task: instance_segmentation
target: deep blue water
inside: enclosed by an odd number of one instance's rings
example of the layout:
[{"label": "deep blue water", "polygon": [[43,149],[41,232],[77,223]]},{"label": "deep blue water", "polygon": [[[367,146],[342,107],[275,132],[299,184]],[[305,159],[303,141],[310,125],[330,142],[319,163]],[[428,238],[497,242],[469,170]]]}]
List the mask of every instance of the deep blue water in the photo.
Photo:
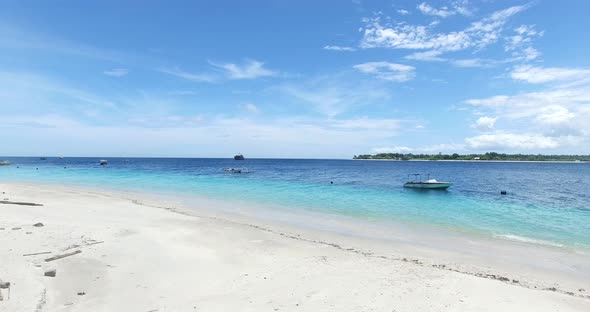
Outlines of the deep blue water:
[{"label": "deep blue water", "polygon": [[[0,158],[12,161],[12,166],[0,166],[0,181],[26,181],[101,186],[133,191],[143,191],[202,196],[223,199],[233,199],[284,207],[293,210],[298,209],[350,216],[367,220],[388,220],[441,227],[459,231],[476,232],[481,234],[535,240],[573,247],[590,248],[590,163],[504,163],[482,162],[406,162],[330,160],[248,159],[241,161],[230,159],[187,159],[109,158],[109,166],[98,166],[98,158],[50,158],[43,160],[36,158]],[[448,191],[419,191],[403,188],[402,184],[410,173],[429,173],[436,179],[455,183]],[[251,173],[230,175],[222,170],[227,167],[247,168]],[[500,195],[500,190],[506,190],[509,195]]]}]

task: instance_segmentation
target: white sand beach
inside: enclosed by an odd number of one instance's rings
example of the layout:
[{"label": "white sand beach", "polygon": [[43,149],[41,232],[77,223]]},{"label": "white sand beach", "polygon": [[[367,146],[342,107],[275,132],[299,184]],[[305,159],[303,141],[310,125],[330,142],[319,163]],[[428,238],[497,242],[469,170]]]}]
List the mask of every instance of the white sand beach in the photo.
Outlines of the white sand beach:
[{"label": "white sand beach", "polygon": [[[534,253],[523,247],[523,255],[506,259],[525,258],[539,266],[527,266],[525,262],[502,260],[501,253],[510,253],[518,247],[497,246],[489,249],[490,261],[486,262],[484,253],[465,251],[439,253],[424,247],[414,248],[408,243],[385,242],[300,228],[266,220],[247,219],[220,213],[213,207],[180,208],[146,198],[124,196],[101,190],[93,191],[62,186],[1,183],[1,200],[43,204],[36,206],[0,203],[0,279],[10,283],[10,298],[7,289],[1,289],[0,311],[159,311],[503,311],[590,311],[590,281],[578,272],[587,272],[582,258],[571,257],[573,262],[562,271],[551,269],[558,263],[571,261],[564,253],[550,251]],[[46,258],[81,251],[63,258],[47,262]],[[56,270],[55,277],[43,276],[47,270]]]}]

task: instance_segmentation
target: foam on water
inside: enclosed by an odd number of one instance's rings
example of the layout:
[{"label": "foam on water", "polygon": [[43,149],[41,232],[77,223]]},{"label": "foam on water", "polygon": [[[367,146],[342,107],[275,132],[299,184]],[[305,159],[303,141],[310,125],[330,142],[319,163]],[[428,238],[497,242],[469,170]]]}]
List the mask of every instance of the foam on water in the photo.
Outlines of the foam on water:
[{"label": "foam on water", "polygon": [[564,247],[564,245],[548,241],[530,238],[516,235],[508,234],[498,234],[500,235],[495,235],[495,237],[517,242],[521,242],[525,243],[541,245],[545,246],[558,247]]}]

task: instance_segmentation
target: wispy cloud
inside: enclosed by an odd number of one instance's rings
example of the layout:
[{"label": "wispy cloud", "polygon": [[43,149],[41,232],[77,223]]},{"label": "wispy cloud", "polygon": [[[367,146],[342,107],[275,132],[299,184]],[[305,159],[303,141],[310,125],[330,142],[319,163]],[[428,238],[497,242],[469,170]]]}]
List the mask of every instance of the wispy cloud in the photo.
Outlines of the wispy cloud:
[{"label": "wispy cloud", "polygon": [[278,71],[268,69],[264,67],[264,63],[256,60],[247,60],[244,64],[226,63],[221,64],[219,63],[210,62],[211,65],[217,68],[222,70],[227,78],[236,80],[245,79],[253,79],[263,77],[267,77],[274,76],[278,75]]},{"label": "wispy cloud", "polygon": [[[69,111],[76,112],[84,116],[92,115],[92,112],[98,109],[112,110],[116,108],[116,104],[112,101],[104,98],[89,91],[77,87],[73,87],[66,83],[55,77],[26,72],[0,71],[0,85],[4,86],[0,90],[0,101],[4,112],[7,113],[13,111],[29,111],[33,109],[37,111],[52,112],[63,108],[63,105],[67,105]],[[59,101],[55,100],[58,97]]]},{"label": "wispy cloud", "polygon": [[255,104],[251,103],[245,103],[247,104],[242,104],[241,103],[240,108],[248,112],[253,113],[259,113],[260,111],[260,109]]},{"label": "wispy cloud", "polygon": [[120,63],[126,63],[133,62],[134,59],[141,59],[145,60],[145,57],[115,50],[96,47],[90,44],[74,41],[47,33],[26,29],[5,23],[0,22],[0,48],[4,49],[25,50],[30,53],[55,54],[109,61]]},{"label": "wispy cloud", "polygon": [[356,51],[356,49],[352,47],[345,46],[327,45],[322,48],[325,50],[338,51],[342,51],[349,52]]},{"label": "wispy cloud", "polygon": [[213,82],[216,80],[214,76],[210,74],[204,73],[192,73],[184,71],[176,67],[172,68],[161,68],[157,71],[167,74],[175,76],[181,78],[197,82]]},{"label": "wispy cloud", "polygon": [[477,58],[473,58],[471,59],[463,59],[453,60],[452,59],[451,64],[458,67],[467,68],[487,68],[495,66],[498,62],[494,60],[485,59]]},{"label": "wispy cloud", "polygon": [[391,96],[390,88],[384,86],[385,82],[381,83],[372,79],[370,81],[360,80],[355,76],[347,72],[313,77],[300,82],[293,82],[285,84],[277,88],[280,93],[285,96],[284,101],[307,106],[313,110],[321,114],[332,118],[346,112],[353,111],[360,107],[388,100]]},{"label": "wispy cloud", "polygon": [[102,73],[106,75],[108,76],[119,77],[120,77],[124,76],[128,74],[128,70],[124,68],[114,68],[116,69],[107,70]]},{"label": "wispy cloud", "polygon": [[541,67],[526,65],[516,66],[510,73],[510,75],[513,79],[530,83],[541,83],[578,80],[590,79],[590,69],[580,68],[543,67]]},{"label": "wispy cloud", "polygon": [[404,82],[413,79],[415,76],[415,67],[407,65],[394,63],[384,62],[369,62],[356,65],[352,67],[365,74],[371,74],[375,76],[380,79],[389,81],[400,82]]},{"label": "wispy cloud", "polygon": [[398,9],[397,12],[402,15],[406,15],[410,13],[410,12],[404,9]]},{"label": "wispy cloud", "polygon": [[427,61],[432,61],[439,62],[446,61],[446,59],[444,58],[438,57],[443,53],[442,51],[430,50],[431,51],[420,52],[416,52],[409,55],[406,55],[404,58],[412,60]]}]

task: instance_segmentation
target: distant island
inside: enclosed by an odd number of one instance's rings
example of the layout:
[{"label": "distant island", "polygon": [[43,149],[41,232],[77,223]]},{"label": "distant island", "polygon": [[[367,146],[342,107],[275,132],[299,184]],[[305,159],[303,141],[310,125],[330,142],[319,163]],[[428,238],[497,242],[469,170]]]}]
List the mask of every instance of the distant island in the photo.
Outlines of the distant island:
[{"label": "distant island", "polygon": [[352,159],[359,160],[429,160],[433,161],[440,160],[446,160],[450,161],[454,160],[461,161],[574,161],[582,161],[586,162],[590,161],[590,155],[554,155],[532,154],[506,154],[493,152],[489,152],[484,154],[471,154],[461,155],[456,153],[452,154],[433,154],[391,153],[381,153],[373,155],[363,154],[365,155],[355,155]]}]

